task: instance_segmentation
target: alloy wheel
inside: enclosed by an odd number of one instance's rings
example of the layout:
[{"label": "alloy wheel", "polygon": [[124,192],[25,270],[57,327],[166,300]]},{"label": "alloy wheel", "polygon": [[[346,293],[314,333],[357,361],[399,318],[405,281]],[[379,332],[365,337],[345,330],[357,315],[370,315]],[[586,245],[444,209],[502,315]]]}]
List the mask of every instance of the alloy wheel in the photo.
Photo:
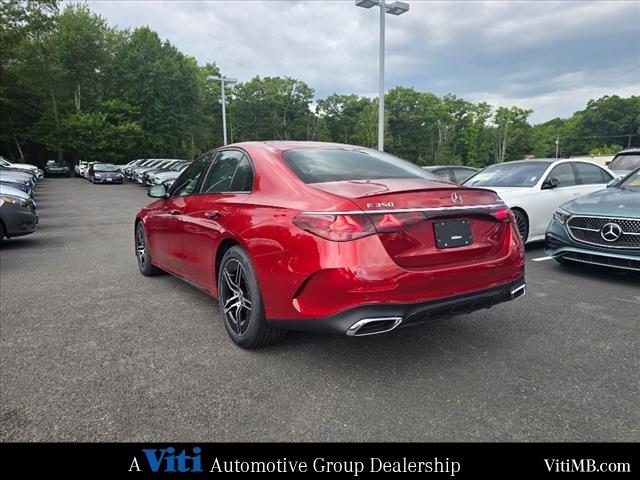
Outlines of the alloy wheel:
[{"label": "alloy wheel", "polygon": [[136,242],[136,252],[140,268],[142,269],[146,266],[147,258],[146,239],[143,228],[140,224],[137,229]]},{"label": "alloy wheel", "polygon": [[247,282],[247,275],[243,266],[238,260],[232,258],[225,263],[221,276],[223,281],[220,287],[220,299],[225,319],[231,329],[236,335],[241,336],[245,335],[249,326],[252,309],[253,305]]},{"label": "alloy wheel", "polygon": [[526,218],[525,220],[525,216],[518,212],[517,211],[515,215],[516,221],[516,225],[519,233],[523,241],[525,241],[528,231],[527,233],[528,228]]}]

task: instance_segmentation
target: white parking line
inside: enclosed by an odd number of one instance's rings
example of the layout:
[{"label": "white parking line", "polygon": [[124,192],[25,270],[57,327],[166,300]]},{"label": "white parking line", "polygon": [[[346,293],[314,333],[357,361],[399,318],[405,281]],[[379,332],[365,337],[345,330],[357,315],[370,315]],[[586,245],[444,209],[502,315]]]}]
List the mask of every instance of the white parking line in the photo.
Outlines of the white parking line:
[{"label": "white parking line", "polygon": [[534,261],[539,262],[549,260],[554,258],[550,256],[546,256],[544,257],[540,257],[532,259],[532,261]]}]

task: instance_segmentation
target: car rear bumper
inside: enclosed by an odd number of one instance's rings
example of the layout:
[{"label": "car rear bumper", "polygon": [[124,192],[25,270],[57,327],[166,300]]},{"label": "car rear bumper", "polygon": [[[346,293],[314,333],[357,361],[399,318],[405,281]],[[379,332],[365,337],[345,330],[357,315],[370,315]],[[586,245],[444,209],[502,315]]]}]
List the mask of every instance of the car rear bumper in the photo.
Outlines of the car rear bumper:
[{"label": "car rear bumper", "polygon": [[575,262],[577,264],[587,264],[636,271],[640,271],[640,250],[634,249],[609,249],[602,247],[586,245],[581,244],[572,239],[568,234],[564,226],[553,220],[550,224],[546,233],[545,240],[545,251],[546,255],[559,259]]},{"label": "car rear bumper", "polygon": [[463,313],[467,313],[486,308],[518,298],[526,293],[526,287],[524,275],[517,280],[495,287],[445,298],[413,303],[386,303],[362,305],[322,319],[293,320],[273,319],[267,320],[272,326],[283,329],[343,334],[351,336],[361,336],[385,333],[398,328],[417,325],[439,318],[447,318]]}]

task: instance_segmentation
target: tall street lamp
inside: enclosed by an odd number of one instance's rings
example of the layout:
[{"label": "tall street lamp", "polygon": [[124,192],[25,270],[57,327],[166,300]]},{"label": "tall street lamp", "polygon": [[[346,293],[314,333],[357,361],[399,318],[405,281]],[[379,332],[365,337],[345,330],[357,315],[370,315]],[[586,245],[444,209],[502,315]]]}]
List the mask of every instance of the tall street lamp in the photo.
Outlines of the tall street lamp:
[{"label": "tall street lamp", "polygon": [[379,102],[378,125],[378,151],[384,151],[384,66],[385,44],[385,14],[400,15],[409,10],[409,4],[399,1],[388,3],[384,0],[355,0],[356,6],[369,9],[375,6],[380,6],[380,30],[379,73]]},{"label": "tall street lamp", "polygon": [[219,76],[207,76],[207,81],[217,82],[221,82],[221,97],[222,109],[223,131],[224,145],[227,145],[226,115],[226,105],[225,88],[225,84],[232,85],[238,82],[238,80],[234,78],[231,78],[221,75]]}]

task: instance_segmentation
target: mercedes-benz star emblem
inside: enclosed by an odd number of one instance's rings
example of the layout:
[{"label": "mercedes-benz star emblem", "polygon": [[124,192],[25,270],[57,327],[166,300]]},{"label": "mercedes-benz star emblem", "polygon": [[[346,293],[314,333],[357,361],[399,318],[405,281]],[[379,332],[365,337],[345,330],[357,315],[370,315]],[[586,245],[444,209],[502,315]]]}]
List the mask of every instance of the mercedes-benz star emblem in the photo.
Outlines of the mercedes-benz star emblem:
[{"label": "mercedes-benz star emblem", "polygon": [[462,195],[456,192],[455,192],[451,194],[451,200],[455,203],[462,203],[463,200]]},{"label": "mercedes-benz star emblem", "polygon": [[608,242],[613,242],[619,239],[622,234],[622,228],[618,224],[614,223],[607,223],[601,228],[600,234],[603,239]]}]

